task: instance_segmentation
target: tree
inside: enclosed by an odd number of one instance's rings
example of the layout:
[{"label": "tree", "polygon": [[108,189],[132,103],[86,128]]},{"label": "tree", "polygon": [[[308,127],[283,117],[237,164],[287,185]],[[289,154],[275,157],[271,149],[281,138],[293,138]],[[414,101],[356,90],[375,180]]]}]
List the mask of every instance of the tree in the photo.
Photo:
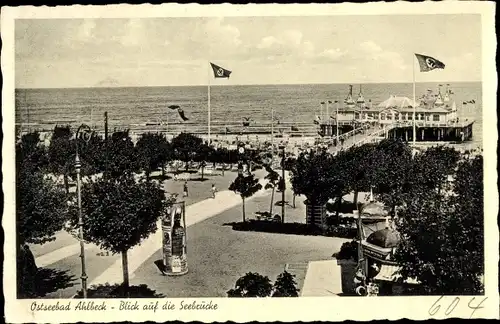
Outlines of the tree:
[{"label": "tree", "polygon": [[145,171],[146,178],[149,182],[151,172],[161,167],[163,171],[165,163],[169,160],[169,144],[166,138],[163,134],[155,133],[144,133],[136,144],[136,148],[138,167]]},{"label": "tree", "polygon": [[376,145],[370,143],[359,146],[350,147],[346,152],[346,163],[343,164],[345,168],[338,168],[337,171],[348,175],[349,179],[348,181],[349,191],[355,192],[354,193],[353,205],[357,208],[358,198],[359,191],[369,191],[371,185],[375,183],[374,175],[376,172],[377,163],[376,158],[376,152],[377,148]]},{"label": "tree", "polygon": [[30,168],[36,171],[40,171],[48,166],[48,161],[47,152],[45,146],[39,144],[40,140],[40,134],[36,132],[26,134],[22,135],[20,141],[16,145],[16,166],[21,167],[25,169]]},{"label": "tree", "polygon": [[200,163],[201,173],[201,178],[203,181],[204,177],[204,170],[207,164],[208,163],[206,162],[211,160],[215,165],[215,160],[214,155],[215,150],[211,147],[206,144],[202,143],[198,151],[195,156],[195,161],[196,161]]},{"label": "tree", "polygon": [[293,275],[286,271],[285,271],[279,275],[276,280],[273,286],[273,290],[272,297],[298,297],[298,293],[299,291],[296,286],[296,282]]},{"label": "tree", "polygon": [[[113,253],[121,253],[122,258],[123,284],[126,289],[129,285],[127,251],[145,239],[157,229],[157,222],[165,207],[165,194],[158,184],[144,181],[136,182],[132,176],[124,176],[112,179],[101,179],[85,184],[82,190],[82,211],[85,216],[84,238]],[[73,210],[71,224],[74,229],[78,226],[77,210]]]},{"label": "tree", "polygon": [[128,130],[123,131],[117,131],[113,133],[110,139],[108,139],[109,143],[108,148],[108,175],[114,178],[121,177],[125,175],[129,175],[138,170],[137,157],[136,151]]},{"label": "tree", "polygon": [[81,138],[77,139],[78,143],[79,157],[81,161],[81,172],[82,176],[88,176],[99,173],[105,170],[105,143],[103,137],[94,132],[91,135],[90,139],[86,141]]},{"label": "tree", "polygon": [[69,126],[65,127],[61,127],[55,126],[48,149],[49,170],[54,174],[63,175],[66,192],[69,195],[69,176],[74,169],[76,151],[76,147],[72,138],[73,135]]},{"label": "tree", "polygon": [[51,180],[44,179],[41,173],[19,167],[16,171],[16,230],[18,241],[22,244],[28,243],[41,244],[53,240],[53,235],[62,228],[67,216],[67,207],[66,196],[63,190],[54,185]]},{"label": "tree", "polygon": [[269,215],[272,217],[273,213],[274,196],[276,188],[277,188],[281,178],[279,174],[274,170],[270,166],[266,165],[265,168],[268,173],[265,177],[267,181],[266,186],[265,184],[265,189],[272,189],[272,190]]},{"label": "tree", "polygon": [[[484,234],[483,223],[484,219],[483,198],[483,166],[482,156],[471,159],[466,159],[459,164],[454,176],[452,193],[446,193],[435,190],[429,190],[422,186],[411,192],[411,196],[401,210],[398,220],[398,227],[402,240],[396,251],[395,258],[402,266],[401,275],[405,278],[416,278],[428,294],[478,294],[483,292],[483,286],[480,279],[484,272]],[[436,170],[429,170],[429,174],[434,174]]]},{"label": "tree", "polygon": [[344,170],[343,164],[346,159],[344,157],[345,153],[341,152],[334,157],[326,152],[311,152],[310,154],[304,153],[300,154],[291,172],[291,182],[294,193],[300,195],[305,195],[309,204],[314,205],[324,205],[332,197],[342,197],[348,188],[347,175],[341,170]]},{"label": "tree", "polygon": [[448,176],[453,175],[455,173],[460,156],[459,152],[453,148],[442,146],[435,146],[415,155],[412,165],[412,176],[410,179],[410,190],[416,190],[420,189],[425,190],[437,190],[439,197],[442,191],[447,189],[450,185]]},{"label": "tree", "polygon": [[195,157],[197,152],[199,152],[203,144],[202,139],[192,134],[188,133],[180,133],[179,135],[173,138],[171,143],[173,149],[176,153],[177,157],[182,161],[186,163],[186,173],[188,170],[188,163]]},{"label": "tree", "polygon": [[235,289],[230,289],[227,293],[229,297],[267,297],[271,294],[273,287],[270,280],[267,276],[263,276],[257,273],[248,272],[245,276],[238,279],[235,285]]},{"label": "tree", "polygon": [[42,244],[46,242],[54,240],[54,236],[56,232],[62,229],[67,217],[67,212],[66,195],[64,191],[56,186],[49,180],[44,179],[42,174],[38,172],[34,172],[31,167],[25,168],[25,165],[19,165],[16,169],[16,214],[17,258],[17,290],[19,295],[24,296],[29,296],[36,292],[34,286],[37,268],[34,258],[27,244]]},{"label": "tree", "polygon": [[252,196],[261,189],[262,189],[262,185],[260,184],[258,180],[253,173],[249,173],[246,177],[245,175],[239,174],[234,181],[230,185],[228,189],[240,195],[242,202],[242,208],[243,222],[247,221],[246,220],[245,215],[245,199]]},{"label": "tree", "polygon": [[405,198],[411,189],[410,180],[412,176],[411,167],[412,169],[412,155],[410,146],[401,140],[388,139],[382,141],[375,147],[373,155],[372,182],[375,187],[375,192],[380,200],[389,208],[393,217],[397,207],[403,205],[406,199]]}]

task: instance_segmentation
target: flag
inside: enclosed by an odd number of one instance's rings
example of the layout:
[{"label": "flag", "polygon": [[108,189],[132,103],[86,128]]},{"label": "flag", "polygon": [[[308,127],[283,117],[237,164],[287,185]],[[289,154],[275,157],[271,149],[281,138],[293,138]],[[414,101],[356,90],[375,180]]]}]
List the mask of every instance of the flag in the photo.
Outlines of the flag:
[{"label": "flag", "polygon": [[217,78],[229,78],[232,72],[217,65],[212,63],[210,63],[214,73],[214,77]]},{"label": "flag", "polygon": [[320,102],[321,105],[325,104],[325,102]]},{"label": "flag", "polygon": [[470,100],[469,103],[474,104],[475,104],[475,100]]},{"label": "flag", "polygon": [[182,120],[185,121],[189,120],[185,115],[183,110],[179,108],[178,111],[178,113]]},{"label": "flag", "polygon": [[299,129],[295,126],[291,126],[291,131],[299,131]]},{"label": "flag", "polygon": [[244,127],[248,127],[250,125],[250,121],[251,121],[250,117],[243,117],[244,121],[243,120],[243,125]]},{"label": "flag", "polygon": [[415,55],[417,59],[420,66],[420,72],[427,72],[436,69],[443,69],[445,68],[445,64],[438,60],[432,57],[420,54],[415,54]]},{"label": "flag", "polygon": [[329,104],[333,103],[331,102],[333,101],[328,101]]},{"label": "flag", "polygon": [[468,102],[467,101],[463,101],[463,104],[466,105],[467,105]]},{"label": "flag", "polygon": [[168,108],[174,110],[178,109],[181,107],[178,105],[169,105]]}]

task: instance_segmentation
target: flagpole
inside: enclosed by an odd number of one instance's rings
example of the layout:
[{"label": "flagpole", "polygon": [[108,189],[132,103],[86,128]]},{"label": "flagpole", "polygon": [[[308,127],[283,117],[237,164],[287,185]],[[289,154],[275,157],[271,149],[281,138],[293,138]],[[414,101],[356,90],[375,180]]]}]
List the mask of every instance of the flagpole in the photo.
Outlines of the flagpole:
[{"label": "flagpole", "polygon": [[320,112],[319,116],[320,122],[321,123],[322,118],[323,120],[323,104],[321,101],[320,106]]},{"label": "flagpole", "polygon": [[339,133],[339,124],[338,115],[339,101],[337,101],[336,108],[336,138],[338,141]]},{"label": "flagpole", "polygon": [[210,96],[211,98],[210,87],[210,69],[208,69],[208,90],[207,88],[208,96],[208,145],[210,145],[211,141],[210,142],[211,134],[211,101]]},{"label": "flagpole", "polygon": [[[326,119],[329,121],[329,102],[327,99],[326,104]],[[327,123],[329,124],[329,122]]]},{"label": "flagpole", "polygon": [[415,149],[416,141],[416,104],[415,99],[416,95],[415,86],[415,60],[412,56],[412,61],[413,81],[413,145]]},{"label": "flagpole", "polygon": [[271,138],[272,152],[273,160],[274,158],[274,107],[272,107],[271,114],[272,114],[271,123]]}]

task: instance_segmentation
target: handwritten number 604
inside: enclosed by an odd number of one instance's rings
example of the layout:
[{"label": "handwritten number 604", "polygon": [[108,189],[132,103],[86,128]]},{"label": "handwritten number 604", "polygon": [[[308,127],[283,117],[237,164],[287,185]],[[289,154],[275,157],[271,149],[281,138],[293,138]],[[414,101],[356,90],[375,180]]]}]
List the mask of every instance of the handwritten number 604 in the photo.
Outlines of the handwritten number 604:
[{"label": "handwritten number 604", "polygon": [[[471,319],[472,317],[477,310],[480,309],[485,308],[481,306],[485,301],[488,297],[486,297],[480,301],[477,305],[478,306],[473,306],[472,304],[476,297],[472,297],[469,301],[468,303],[468,307],[473,310],[470,316]],[[440,302],[443,298],[445,296],[440,296],[430,308],[428,312],[430,316],[434,316],[440,310],[441,306]],[[448,317],[455,309],[459,303],[460,302],[460,298],[459,297],[455,297],[451,303],[448,306],[444,313]]]}]

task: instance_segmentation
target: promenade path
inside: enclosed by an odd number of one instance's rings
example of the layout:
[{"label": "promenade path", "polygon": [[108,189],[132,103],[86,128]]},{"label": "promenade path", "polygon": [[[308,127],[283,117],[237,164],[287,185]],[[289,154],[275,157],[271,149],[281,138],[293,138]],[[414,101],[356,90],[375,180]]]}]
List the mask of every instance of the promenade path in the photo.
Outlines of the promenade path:
[{"label": "promenade path", "polygon": [[[236,231],[228,224],[241,221],[241,198],[230,191],[221,190],[215,199],[210,198],[208,189],[214,181],[219,188],[224,188],[220,181],[231,181],[236,174],[230,174],[228,179],[224,180],[220,177],[212,178],[208,181],[190,185],[193,196],[186,210],[189,273],[180,277],[166,277],[161,275],[153,262],[162,258],[160,229],[139,245],[129,251],[129,273],[131,285],[146,284],[153,289],[170,297],[225,297],[228,289],[232,288],[236,280],[250,270],[268,276],[273,282],[288,263],[306,264],[311,261],[329,259],[333,253],[338,251],[345,239],[317,236],[308,236]],[[80,275],[81,271],[78,241],[70,235],[64,232],[59,234],[56,241],[32,247],[39,267],[56,273],[52,275],[58,282],[57,287],[47,292],[44,298],[69,298],[81,289]],[[122,282],[121,255],[99,256],[103,251],[93,244],[85,244],[88,281],[88,285],[105,282],[118,283]],[[253,218],[256,211],[269,210],[270,190],[263,190],[246,201],[247,219]],[[297,207],[286,206],[286,222],[304,222],[305,207],[303,203],[304,197],[297,197]],[[168,181],[169,192],[180,192],[183,182]],[[290,202],[293,196],[291,191],[287,190],[285,199]],[[279,214],[281,208],[276,206],[274,212]],[[265,172],[258,174],[261,179]]]},{"label": "promenade path", "polygon": [[[32,245],[31,249],[35,257],[36,263],[39,268],[57,269],[58,273],[71,276],[74,282],[71,286],[58,291],[58,295],[53,297],[68,297],[75,293],[80,287],[79,277],[81,272],[80,253],[80,244],[76,238],[64,231],[56,233],[56,240],[42,245]],[[190,195],[186,200],[186,225],[189,227],[199,222],[232,208],[239,206],[241,202],[239,195],[227,190],[219,191],[215,199],[206,197],[210,196],[209,190],[211,183],[215,183],[218,188],[227,188],[227,184],[237,175],[229,174],[226,178],[219,177],[203,183],[189,183]],[[122,281],[121,262],[121,256],[108,254],[93,243],[85,243],[87,272],[89,284],[94,284],[106,282],[118,282]],[[161,247],[161,229],[158,223],[159,229],[139,245],[130,250],[128,254],[130,274],[132,278],[134,270],[147,258]],[[180,193],[184,183],[180,181],[174,182],[170,180],[168,186],[169,192]],[[262,190],[246,201],[269,194],[269,191]],[[261,184],[264,185],[265,181],[260,179]]]},{"label": "promenade path", "polygon": [[[233,192],[225,190],[218,193],[215,199],[207,199],[186,207],[186,227],[189,227],[199,222],[217,215],[241,204],[241,197]],[[150,236],[139,245],[128,251],[128,256],[129,277],[134,278],[134,272],[155,252],[162,247],[162,241],[161,222],[158,222],[158,230]],[[91,281],[91,285],[108,283],[113,284],[123,282],[121,258],[119,259],[98,277]],[[246,200],[251,200],[267,194],[266,190],[262,190]],[[261,180],[263,188],[266,181]]]},{"label": "promenade path", "polygon": [[352,131],[346,134],[346,138],[342,146],[338,142],[337,146],[332,146],[328,149],[331,153],[336,154],[342,149],[345,150],[355,145],[357,145],[370,142],[378,137],[384,137],[386,131],[390,130],[391,124],[385,129],[377,127],[373,127],[366,129],[361,132],[354,134]]}]

